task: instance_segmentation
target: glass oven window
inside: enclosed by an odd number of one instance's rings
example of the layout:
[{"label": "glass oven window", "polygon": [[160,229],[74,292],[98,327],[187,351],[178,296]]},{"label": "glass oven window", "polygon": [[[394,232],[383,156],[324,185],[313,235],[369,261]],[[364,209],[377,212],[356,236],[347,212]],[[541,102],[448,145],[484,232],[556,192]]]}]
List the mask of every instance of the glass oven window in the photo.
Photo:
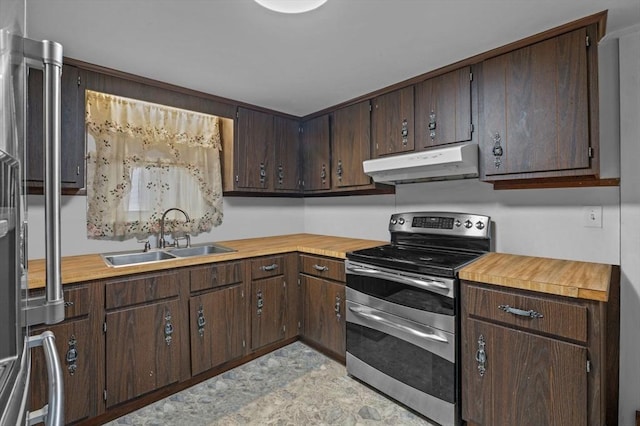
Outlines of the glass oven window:
[{"label": "glass oven window", "polygon": [[348,287],[368,295],[393,303],[424,311],[447,315],[455,316],[455,306],[454,299],[412,286],[378,278],[349,274],[347,277],[347,283]]},{"label": "glass oven window", "polygon": [[440,357],[424,349],[403,340],[379,331],[353,323],[347,323],[347,352],[374,368],[395,379],[416,389],[450,403],[455,403],[455,364]]}]

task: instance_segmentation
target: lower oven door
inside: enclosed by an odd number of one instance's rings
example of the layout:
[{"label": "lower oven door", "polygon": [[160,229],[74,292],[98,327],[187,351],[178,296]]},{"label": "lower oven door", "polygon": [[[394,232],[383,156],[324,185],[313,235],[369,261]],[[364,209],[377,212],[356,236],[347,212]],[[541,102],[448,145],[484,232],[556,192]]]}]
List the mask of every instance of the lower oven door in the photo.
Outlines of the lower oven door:
[{"label": "lower oven door", "polygon": [[379,310],[347,300],[346,318],[347,322],[347,351],[346,360],[348,373],[431,419],[443,425],[457,425],[457,381],[455,361],[456,347],[455,334],[422,324]]}]

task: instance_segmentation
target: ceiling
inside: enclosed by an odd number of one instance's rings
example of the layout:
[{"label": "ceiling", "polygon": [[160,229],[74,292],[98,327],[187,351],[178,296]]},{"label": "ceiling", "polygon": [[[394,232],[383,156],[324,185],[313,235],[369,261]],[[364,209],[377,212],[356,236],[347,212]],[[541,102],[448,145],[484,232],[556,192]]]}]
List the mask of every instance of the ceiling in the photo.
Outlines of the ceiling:
[{"label": "ceiling", "polygon": [[65,56],[298,116],[304,116],[452,63],[608,8],[607,33],[640,23],[640,0],[330,0],[315,11],[296,15],[279,14],[263,8],[251,0],[27,0],[27,33],[30,38],[55,40],[63,43]]}]

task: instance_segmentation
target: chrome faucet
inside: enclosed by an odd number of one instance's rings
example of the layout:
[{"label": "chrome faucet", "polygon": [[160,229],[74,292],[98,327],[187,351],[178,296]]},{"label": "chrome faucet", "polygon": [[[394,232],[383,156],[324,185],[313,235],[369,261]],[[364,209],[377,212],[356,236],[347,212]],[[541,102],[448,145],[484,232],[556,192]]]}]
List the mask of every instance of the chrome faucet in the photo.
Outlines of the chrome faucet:
[{"label": "chrome faucet", "polygon": [[[188,214],[183,210],[179,208],[170,208],[163,212],[160,222],[160,234],[158,240],[157,247],[161,249],[166,248],[166,241],[164,237],[164,231],[166,215],[171,211],[179,211],[185,216],[186,222],[190,221]],[[186,233],[187,247],[191,246],[190,245],[190,236]]]}]

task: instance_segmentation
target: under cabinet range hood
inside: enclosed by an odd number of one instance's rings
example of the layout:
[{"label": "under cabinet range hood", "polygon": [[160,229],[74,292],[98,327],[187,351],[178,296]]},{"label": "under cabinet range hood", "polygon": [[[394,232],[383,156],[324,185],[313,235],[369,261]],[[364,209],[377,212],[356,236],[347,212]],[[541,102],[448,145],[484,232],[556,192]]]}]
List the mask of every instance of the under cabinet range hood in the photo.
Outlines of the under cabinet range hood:
[{"label": "under cabinet range hood", "polygon": [[478,145],[474,143],[459,143],[407,154],[390,156],[363,161],[364,172],[372,177],[375,182],[396,184],[437,180],[472,178],[478,176]]}]

